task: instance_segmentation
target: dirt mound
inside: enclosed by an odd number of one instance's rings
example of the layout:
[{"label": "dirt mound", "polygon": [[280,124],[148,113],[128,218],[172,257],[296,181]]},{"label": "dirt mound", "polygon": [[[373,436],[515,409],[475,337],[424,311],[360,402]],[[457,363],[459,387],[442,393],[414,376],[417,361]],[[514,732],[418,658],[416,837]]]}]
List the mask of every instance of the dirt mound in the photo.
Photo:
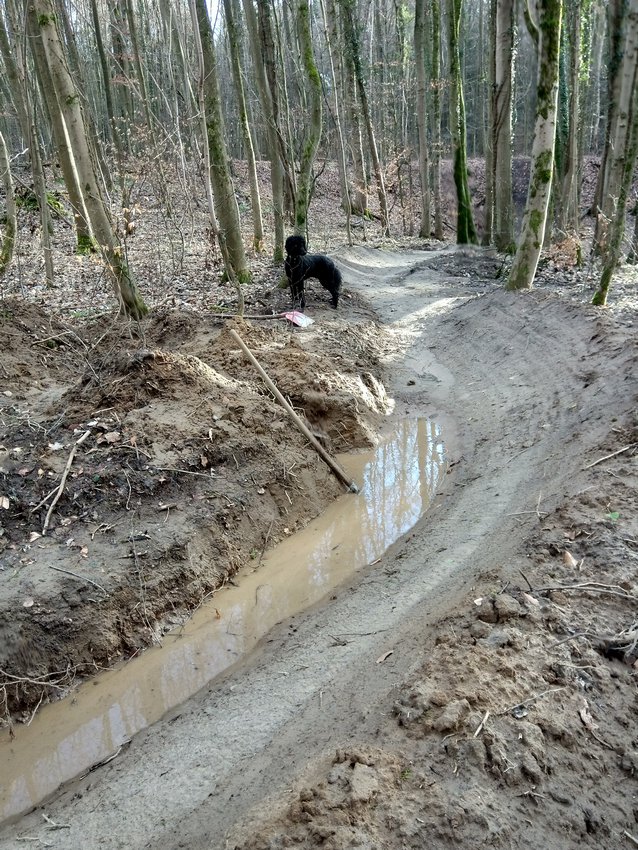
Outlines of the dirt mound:
[{"label": "dirt mound", "polygon": [[22,391],[33,386],[40,387],[54,380],[63,380],[77,368],[73,352],[81,344],[73,329],[37,305],[15,298],[0,301],[0,349],[3,353],[0,369],[0,381]]},{"label": "dirt mound", "polygon": [[[293,333],[284,334],[264,329],[253,330],[245,340],[280,390],[296,409],[302,410],[317,436],[322,438],[332,450],[343,451],[349,448],[369,446],[374,443],[381,418],[391,410],[391,403],[378,376],[378,360],[369,353],[374,350],[373,337],[379,335],[379,329],[370,322],[352,327],[347,335],[324,328],[320,331],[321,345],[310,351]],[[210,350],[210,358],[229,374],[239,377],[251,368],[229,332],[233,325],[228,324]],[[236,331],[244,336],[243,326],[237,325]],[[359,415],[366,409],[366,417]]]},{"label": "dirt mound", "polygon": [[[15,581],[3,584],[0,605],[0,681],[8,712],[24,711],[67,690],[76,678],[147,646],[265,547],[301,528],[343,489],[265,388],[228,332],[234,326],[331,450],[371,441],[375,422],[388,404],[379,376],[372,334],[359,337],[359,371],[342,356],[332,356],[324,333],[299,341],[286,330],[258,327],[237,319],[221,329],[212,319],[165,308],[139,324],[115,321],[110,314],[70,332],[78,348],[60,363],[60,346],[54,350],[67,386],[52,384],[48,392],[5,398],[0,458],[1,483],[0,546],[4,569]],[[41,337],[63,327],[37,308],[30,308],[28,320],[5,313],[4,332],[13,334],[12,355],[3,361],[8,375],[32,377],[38,360],[22,358],[35,325]]]}]

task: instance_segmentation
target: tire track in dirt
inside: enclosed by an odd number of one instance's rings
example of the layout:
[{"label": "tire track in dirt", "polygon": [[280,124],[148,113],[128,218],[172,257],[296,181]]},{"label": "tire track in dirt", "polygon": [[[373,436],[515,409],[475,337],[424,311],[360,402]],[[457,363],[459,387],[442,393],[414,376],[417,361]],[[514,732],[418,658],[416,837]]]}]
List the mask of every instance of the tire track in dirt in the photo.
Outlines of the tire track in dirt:
[{"label": "tire track in dirt", "polygon": [[[415,258],[374,256],[376,269],[366,264],[366,252],[360,250],[347,266],[346,283],[357,291],[357,279],[373,285],[365,288],[397,351],[389,360],[398,415],[428,415],[441,421],[453,466],[431,512],[378,563],[338,591],[333,599],[277,627],[252,656],[170,717],[136,738],[126,753],[77,784],[44,808],[50,818],[70,828],[46,834],[47,843],[56,848],[217,848],[225,847],[225,835],[256,805],[273,795],[283,801],[294,777],[358,735],[375,736],[381,714],[391,709],[394,689],[416,667],[424,633],[466,593],[480,575],[515,552],[530,525],[517,512],[534,510],[541,491],[544,506],[553,505],[575,484],[582,457],[607,429],[606,412],[617,395],[618,376],[629,372],[631,355],[622,349],[612,352],[608,338],[593,341],[600,313],[541,293],[513,296],[485,283],[478,298],[475,284],[435,285],[422,265],[409,277],[402,274]],[[17,847],[16,837],[36,834],[42,821],[37,811],[2,833],[0,848]],[[597,379],[584,390],[583,372],[593,370],[617,375],[616,385]],[[389,649],[395,652],[382,665],[374,662]],[[346,634],[348,643],[335,645],[333,636]]]}]

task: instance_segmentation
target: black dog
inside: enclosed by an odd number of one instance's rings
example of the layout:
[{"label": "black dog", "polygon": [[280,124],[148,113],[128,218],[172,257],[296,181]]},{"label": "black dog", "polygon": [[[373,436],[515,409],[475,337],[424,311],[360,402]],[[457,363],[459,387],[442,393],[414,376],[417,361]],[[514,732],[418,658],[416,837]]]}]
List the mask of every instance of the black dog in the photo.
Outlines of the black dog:
[{"label": "black dog", "polygon": [[301,236],[289,236],[285,243],[286,256],[285,265],[285,272],[289,282],[294,309],[305,310],[305,280],[309,278],[316,278],[330,293],[332,306],[337,309],[342,280],[341,273],[335,264],[328,256],[321,254],[308,254],[305,239]]}]

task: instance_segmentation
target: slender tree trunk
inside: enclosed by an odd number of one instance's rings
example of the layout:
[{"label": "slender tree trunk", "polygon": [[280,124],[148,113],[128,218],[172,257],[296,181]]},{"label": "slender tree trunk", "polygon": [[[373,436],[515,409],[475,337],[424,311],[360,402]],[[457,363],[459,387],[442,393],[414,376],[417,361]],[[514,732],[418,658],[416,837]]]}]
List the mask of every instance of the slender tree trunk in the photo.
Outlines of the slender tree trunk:
[{"label": "slender tree trunk", "polygon": [[31,122],[29,130],[29,142],[34,190],[38,202],[41,228],[41,242],[44,260],[46,285],[50,288],[54,287],[54,271],[51,239],[52,227],[46,187],[46,180],[39,137],[36,129],[37,123],[35,99],[36,95],[35,85],[31,94],[27,89],[26,96],[26,102],[31,118]]},{"label": "slender tree trunk", "polygon": [[349,129],[350,148],[353,160],[353,182],[352,209],[364,218],[369,215],[368,204],[368,183],[363,146],[359,106],[357,100],[354,66],[350,53],[346,49],[344,57],[344,77],[343,84]]},{"label": "slender tree trunk", "polygon": [[427,96],[428,86],[426,63],[425,0],[415,0],[414,33],[414,46],[417,86],[417,122],[419,145],[419,171],[421,183],[421,225],[419,233],[420,238],[429,238],[431,234],[430,190],[429,173],[428,136],[427,128],[428,124]]},{"label": "slender tree trunk", "polygon": [[101,250],[117,296],[124,311],[133,318],[139,318],[147,312],[147,308],[140,296],[127,266],[123,247],[117,237],[101,193],[100,184],[92,160],[81,108],[79,94],[68,70],[56,25],[56,17],[51,0],[29,0],[28,11],[33,29],[40,34],[58,103],[66,128],[77,171],[78,180],[93,233]]},{"label": "slender tree trunk", "polygon": [[236,96],[238,103],[239,115],[245,150],[245,156],[247,163],[250,189],[253,226],[253,248],[255,252],[262,252],[264,245],[264,237],[260,194],[252,135],[248,119],[244,89],[241,69],[238,32],[232,6],[232,0],[224,0],[224,8],[231,60],[231,68]]},{"label": "slender tree trunk", "polygon": [[432,68],[431,72],[432,86],[432,178],[431,183],[433,192],[434,208],[434,237],[439,240],[443,240],[443,226],[441,192],[441,158],[442,154],[441,131],[441,87],[442,83],[440,70],[441,58],[441,44],[440,40],[441,26],[441,13],[440,0],[431,0],[432,14],[432,48],[431,59]]},{"label": "slender tree trunk", "polygon": [[140,96],[141,103],[144,114],[150,141],[152,147],[155,148],[155,136],[153,120],[150,107],[150,102],[139,43],[136,23],[133,9],[132,0],[124,0],[129,33],[132,48],[134,68],[135,67]]},{"label": "slender tree trunk", "polygon": [[198,93],[199,113],[204,141],[204,159],[205,163],[204,178],[204,183],[211,227],[211,242],[217,241],[221,252],[228,278],[235,288],[238,300],[238,312],[240,316],[244,314],[244,298],[241,283],[235,274],[234,268],[229,256],[225,233],[221,230],[216,213],[216,204],[213,187],[210,146],[206,142],[210,119],[206,112],[207,104],[206,85],[205,81],[206,73],[206,63],[199,22],[201,13],[207,11],[199,7],[199,0],[190,0],[190,5],[199,71]]},{"label": "slender tree trunk", "polygon": [[[261,53],[265,69],[271,107],[273,126],[283,173],[285,198],[290,212],[295,209],[296,184],[293,163],[292,147],[287,142],[282,129],[280,100],[277,70],[277,59],[273,24],[274,6],[270,0],[257,0],[259,28],[259,42],[261,46]],[[288,110],[288,104],[284,102],[284,107]]]},{"label": "slender tree trunk", "polygon": [[514,228],[514,217],[512,193],[512,84],[514,53],[514,0],[497,0],[496,10],[494,109],[493,118],[494,160],[494,222],[493,237],[496,248],[500,251],[513,254],[515,249]]},{"label": "slender tree trunk", "polygon": [[94,242],[81,190],[78,181],[76,167],[69,144],[65,125],[58,105],[55,91],[42,41],[38,36],[37,30],[33,31],[30,26],[30,44],[36,68],[41,92],[49,114],[56,148],[73,215],[76,232],[76,244],[78,253],[89,253],[94,250]]},{"label": "slender tree trunk", "polygon": [[25,82],[20,73],[19,67],[14,57],[14,47],[10,42],[4,17],[0,13],[0,49],[12,102],[15,108],[23,139],[28,143],[30,122],[27,106],[25,100]]},{"label": "slender tree trunk", "polygon": [[376,181],[379,202],[382,233],[384,237],[390,236],[387,199],[383,174],[378,152],[361,62],[360,43],[354,16],[354,5],[353,0],[340,0],[344,15],[346,48],[350,55],[354,69],[355,80],[368,139],[369,149]]},{"label": "slender tree trunk", "polygon": [[241,232],[239,213],[230,171],[225,141],[225,133],[220,98],[212,31],[207,9],[206,0],[195,0],[195,5],[203,58],[205,86],[204,90],[207,126],[207,141],[210,158],[210,170],[215,202],[215,208],[227,251],[227,257],[233,269],[226,268],[230,280],[235,275],[240,283],[247,282],[250,277]]},{"label": "slender tree trunk", "polygon": [[[594,305],[602,306],[606,304],[612,277],[620,258],[622,244],[625,228],[625,212],[627,200],[630,192],[635,165],[638,157],[638,62],[634,66],[632,96],[630,100],[630,110],[629,119],[630,125],[629,134],[625,147],[623,159],[623,168],[614,216],[609,229],[608,238],[608,246],[604,260],[604,265],[598,288],[592,301]],[[629,19],[628,24],[638,29],[638,18]]]},{"label": "slender tree trunk", "polygon": [[13,255],[17,225],[16,208],[13,183],[11,173],[9,156],[4,137],[0,131],[0,173],[6,200],[5,205],[5,214],[3,218],[3,226],[2,239],[0,247],[0,278],[4,274],[11,262]]},{"label": "slender tree trunk", "polygon": [[342,206],[346,214],[346,228],[348,244],[352,246],[353,242],[351,227],[351,217],[352,211],[348,180],[347,162],[340,111],[338,84],[335,69],[334,55],[337,48],[338,38],[336,17],[334,13],[334,0],[326,0],[330,4],[331,24],[329,28],[329,18],[325,3],[320,0],[324,25],[324,34],[328,50],[328,57],[330,66],[332,90],[333,94],[332,102],[338,146],[338,159],[341,184]]},{"label": "slender tree trunk", "polygon": [[623,180],[625,160],[631,128],[631,104],[634,93],[635,77],[635,69],[638,64],[638,0],[627,0],[621,3],[621,8],[614,10],[613,25],[616,29],[610,35],[618,67],[615,71],[612,89],[613,102],[611,106],[606,148],[604,156],[604,174],[602,178],[602,194],[599,202],[600,210],[597,217],[594,241],[595,249],[605,256],[608,245],[608,231],[610,223],[614,218]]},{"label": "slender tree trunk", "polygon": [[284,174],[276,128],[272,102],[261,52],[258,22],[252,0],[243,0],[243,5],[254,58],[254,68],[261,107],[264,117],[268,150],[271,168],[271,180],[274,223],[274,235],[273,260],[280,263],[284,257]]},{"label": "slender tree trunk", "polygon": [[496,82],[496,28],[497,0],[489,0],[489,35],[487,109],[487,126],[485,156],[485,203],[482,245],[487,246],[492,245],[494,228],[495,166],[495,150]]},{"label": "slender tree trunk", "polygon": [[559,226],[565,232],[577,235],[579,231],[580,148],[581,131],[580,94],[581,59],[581,0],[571,0],[568,7],[568,14],[566,18],[566,27],[569,43],[569,82],[568,131],[565,153],[566,158],[562,186],[562,214]]},{"label": "slender tree trunk", "polygon": [[544,238],[554,165],[554,148],[556,129],[560,36],[562,17],[562,0],[539,0],[538,46],[539,60],[535,130],[532,157],[530,183],[520,239],[506,288],[512,290],[532,287]]},{"label": "slender tree trunk", "polygon": [[457,196],[457,244],[477,244],[478,240],[473,219],[468,179],[465,106],[464,101],[459,48],[459,38],[462,7],[462,0],[448,0],[449,45],[450,49],[450,124],[453,152],[453,170]]},{"label": "slender tree trunk", "polygon": [[127,30],[125,9],[123,7],[123,0],[107,0],[110,16],[110,29],[112,45],[112,53],[119,81],[116,91],[118,95],[117,99],[123,125],[122,137],[126,142],[127,148],[130,152],[130,139],[131,131],[134,126],[134,112],[132,76],[129,57],[130,52],[125,39]]},{"label": "slender tree trunk", "polygon": [[311,104],[311,113],[301,151],[299,175],[297,187],[295,215],[295,234],[305,236],[307,231],[307,219],[311,185],[312,168],[320,141],[322,126],[322,90],[321,81],[314,58],[309,6],[307,0],[299,0],[297,7],[297,25],[304,71]]}]

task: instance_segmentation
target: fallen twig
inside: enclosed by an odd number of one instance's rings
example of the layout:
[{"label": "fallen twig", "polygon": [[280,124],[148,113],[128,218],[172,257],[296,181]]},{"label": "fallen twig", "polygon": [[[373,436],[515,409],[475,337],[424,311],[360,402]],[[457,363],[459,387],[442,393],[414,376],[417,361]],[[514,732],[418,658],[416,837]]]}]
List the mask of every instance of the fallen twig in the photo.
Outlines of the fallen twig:
[{"label": "fallen twig", "polygon": [[582,468],[584,471],[590,468],[629,450],[633,448],[638,447],[638,443],[634,442],[612,453],[602,457],[588,464]]},{"label": "fallen twig", "polygon": [[87,429],[76,442],[72,448],[65,466],[57,493],[48,509],[43,526],[42,536],[46,535],[47,531],[53,511],[63,492],[67,477],[77,450],[80,445],[89,437],[91,432]]},{"label": "fallen twig", "polygon": [[[16,676],[7,672],[3,669],[0,668],[0,675],[7,677],[11,681],[0,682],[0,687],[25,683],[46,687],[52,687],[61,691],[65,688],[61,686],[56,682],[46,681],[44,677],[33,679],[28,677]],[[61,671],[49,674],[44,674],[49,676],[62,675],[60,676],[68,675],[68,670],[63,673]],[[59,679],[58,682],[63,680]]]},{"label": "fallen twig", "polygon": [[538,694],[534,695],[515,704],[504,710],[497,712],[497,716],[501,716],[509,713],[517,708],[525,706],[549,694],[561,691],[566,689],[566,686],[562,686],[557,688],[549,689]]},{"label": "fallen twig", "polygon": [[534,593],[534,589],[526,576],[523,572],[523,571],[519,569],[519,572],[527,584],[530,591]]},{"label": "fallen twig", "polygon": [[51,569],[74,577],[87,582],[99,589],[107,596],[109,595],[105,588],[103,586],[89,578],[66,569],[50,565],[49,565]]},{"label": "fallen twig", "polygon": [[490,711],[488,710],[483,717],[473,736],[475,739],[479,735],[488,719],[490,715]]},{"label": "fallen twig", "polygon": [[630,839],[637,847],[638,845],[638,838],[637,838],[631,834],[626,830],[624,830],[623,833],[626,837]]},{"label": "fallen twig", "polygon": [[576,590],[599,592],[627,599],[634,602],[638,602],[638,597],[623,591],[616,585],[611,585],[595,582],[586,582],[572,585],[561,585],[547,586],[535,589],[533,592],[538,593],[553,591],[578,591]]}]

